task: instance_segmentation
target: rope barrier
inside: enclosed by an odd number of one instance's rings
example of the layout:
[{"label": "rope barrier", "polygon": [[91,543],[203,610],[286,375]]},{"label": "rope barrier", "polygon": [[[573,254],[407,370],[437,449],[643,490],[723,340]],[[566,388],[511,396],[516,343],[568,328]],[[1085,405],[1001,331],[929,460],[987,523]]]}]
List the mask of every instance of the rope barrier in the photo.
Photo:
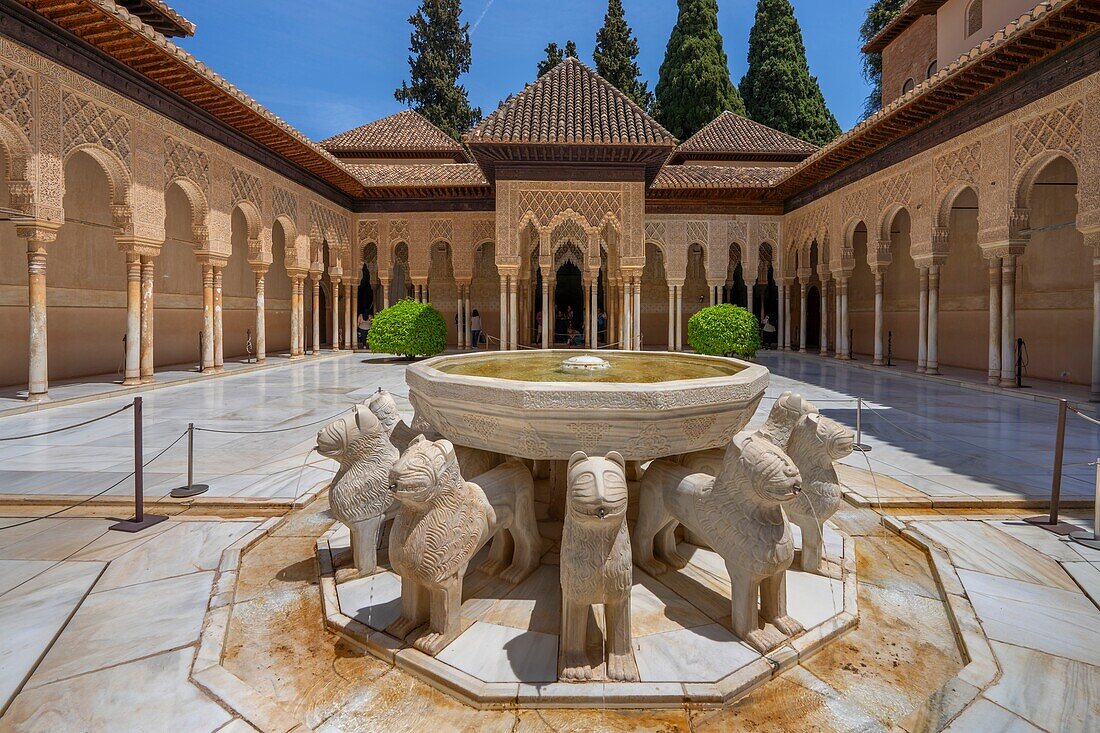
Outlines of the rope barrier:
[{"label": "rope barrier", "polygon": [[[131,472],[110,486],[71,505],[62,508],[54,512],[11,525],[0,527],[0,531],[11,529],[46,519],[53,518],[65,512],[85,504],[105,494],[135,476],[135,471]],[[186,435],[186,430],[170,444],[150,460],[142,464],[143,469],[161,457],[174,446]]]},{"label": "rope barrier", "polygon": [[72,425],[42,432],[18,436],[4,437],[0,437],[0,442],[19,440],[49,435],[70,430],[104,420],[132,408],[133,404],[128,403],[113,412]]},{"label": "rope barrier", "polygon": [[1100,420],[1087,415],[1073,407],[1069,407],[1070,411],[1087,421],[1100,426]]}]

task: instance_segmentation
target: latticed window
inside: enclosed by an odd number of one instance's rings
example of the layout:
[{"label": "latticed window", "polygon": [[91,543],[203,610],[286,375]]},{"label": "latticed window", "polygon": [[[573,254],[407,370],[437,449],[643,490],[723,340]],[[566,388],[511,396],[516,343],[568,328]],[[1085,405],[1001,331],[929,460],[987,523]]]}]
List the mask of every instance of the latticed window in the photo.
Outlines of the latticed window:
[{"label": "latticed window", "polygon": [[968,7],[966,15],[966,38],[978,33],[981,29],[983,24],[983,0],[974,0]]}]

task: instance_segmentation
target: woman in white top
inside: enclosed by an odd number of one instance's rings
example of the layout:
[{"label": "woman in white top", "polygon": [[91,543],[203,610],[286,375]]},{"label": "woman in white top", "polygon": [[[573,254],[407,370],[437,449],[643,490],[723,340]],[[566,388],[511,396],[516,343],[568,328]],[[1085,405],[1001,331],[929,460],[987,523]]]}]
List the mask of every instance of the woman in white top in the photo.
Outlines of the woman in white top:
[{"label": "woman in white top", "polygon": [[357,325],[357,331],[358,341],[360,345],[365,344],[370,327],[371,321],[369,316],[365,318],[361,312],[358,316]]},{"label": "woman in white top", "polygon": [[482,320],[478,310],[473,308],[471,318],[471,328],[473,340],[473,348],[477,349],[479,345],[482,331]]}]

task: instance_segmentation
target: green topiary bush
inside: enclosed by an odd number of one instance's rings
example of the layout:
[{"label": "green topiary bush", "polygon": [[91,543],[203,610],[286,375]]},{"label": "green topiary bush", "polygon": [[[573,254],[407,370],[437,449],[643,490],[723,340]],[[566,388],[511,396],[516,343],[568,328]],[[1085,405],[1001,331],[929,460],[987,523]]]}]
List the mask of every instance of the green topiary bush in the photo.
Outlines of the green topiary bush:
[{"label": "green topiary bush", "polygon": [[375,314],[368,335],[368,346],[373,353],[397,354],[407,357],[436,355],[443,352],[446,346],[447,325],[443,315],[429,304],[416,302],[410,299],[404,299]]},{"label": "green topiary bush", "polygon": [[760,326],[756,317],[746,309],[732,304],[721,304],[702,309],[690,317],[688,324],[688,342],[699,354],[714,355],[731,355],[752,358],[761,346]]}]

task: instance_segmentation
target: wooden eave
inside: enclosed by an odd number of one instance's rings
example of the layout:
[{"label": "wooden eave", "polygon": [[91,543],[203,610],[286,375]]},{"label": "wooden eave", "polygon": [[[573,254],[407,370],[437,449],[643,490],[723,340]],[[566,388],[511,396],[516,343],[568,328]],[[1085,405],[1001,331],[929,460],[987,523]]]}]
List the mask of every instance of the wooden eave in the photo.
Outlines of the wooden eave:
[{"label": "wooden eave", "polygon": [[469,141],[468,145],[472,156],[480,166],[488,181],[494,182],[496,165],[506,164],[513,166],[528,164],[567,163],[586,165],[605,164],[619,166],[638,166],[644,169],[644,178],[647,185],[651,183],[668,159],[673,150],[673,145],[545,143],[517,143],[495,142],[488,143]]},{"label": "wooden eave", "polygon": [[[895,102],[895,107],[869,120],[865,127],[856,129],[797,166],[776,184],[777,191],[786,199],[895,141],[912,134],[953,110],[1100,29],[1100,0],[1079,0],[1065,3],[1031,21],[1028,26],[998,43],[995,37],[970,53],[977,59],[957,61],[910,93],[908,100]],[[962,68],[951,68],[960,63]]]},{"label": "wooden eave", "polygon": [[758,151],[698,150],[686,151],[675,150],[669,160],[667,165],[674,165],[702,160],[731,162],[738,161],[779,162],[800,162],[810,156],[813,152],[794,152]]},{"label": "wooden eave", "polygon": [[448,159],[456,163],[469,163],[473,162],[464,151],[449,150],[401,149],[388,149],[384,150],[372,149],[356,149],[326,148],[322,144],[321,147],[339,159],[395,159],[400,160],[415,159]]},{"label": "wooden eave", "polygon": [[366,186],[362,198],[369,199],[383,199],[390,198],[407,199],[411,198],[428,199],[436,197],[443,198],[483,198],[492,196],[492,187],[488,185],[466,185],[450,186],[428,185],[412,185],[408,186],[391,185],[387,186]]},{"label": "wooden eave", "polygon": [[[84,0],[16,0],[20,3],[156,83],[337,188],[352,197],[363,196],[363,186],[357,179],[306,141],[252,107],[229,90],[206,77],[186,61],[121,19]],[[171,47],[171,42],[164,40],[165,46]]]}]

